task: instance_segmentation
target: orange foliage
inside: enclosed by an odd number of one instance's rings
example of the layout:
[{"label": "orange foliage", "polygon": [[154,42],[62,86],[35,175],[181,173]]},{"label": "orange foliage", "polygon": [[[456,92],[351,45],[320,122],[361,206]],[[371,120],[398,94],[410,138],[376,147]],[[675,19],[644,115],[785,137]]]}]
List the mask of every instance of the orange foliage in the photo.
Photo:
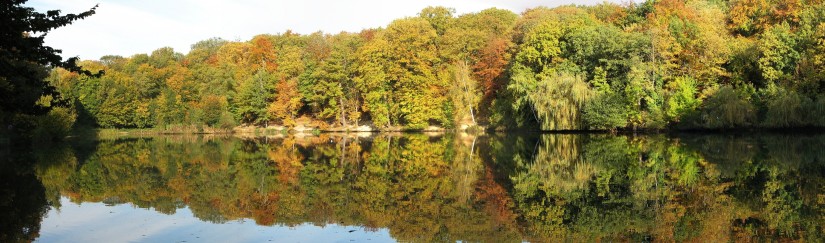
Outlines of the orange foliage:
[{"label": "orange foliage", "polygon": [[750,35],[759,33],[769,28],[770,26],[784,22],[787,22],[793,25],[799,22],[800,13],[803,7],[802,0],[738,0],[731,3],[728,20],[728,26],[735,31],[739,31],[741,34]]},{"label": "orange foliage", "polygon": [[501,88],[501,80],[500,78],[506,69],[509,61],[509,54],[507,51],[510,45],[509,39],[501,38],[495,38],[488,42],[488,44],[481,50],[479,59],[473,67],[475,79],[480,81],[483,92],[483,99],[485,102],[489,102]]},{"label": "orange foliage", "polygon": [[283,183],[296,184],[298,181],[300,172],[303,167],[302,162],[304,158],[296,149],[294,145],[295,141],[292,139],[285,139],[280,145],[268,151],[267,152],[268,158],[274,162],[278,168],[279,173],[278,176],[279,181]]},{"label": "orange foliage", "polygon": [[513,206],[515,205],[506,188],[502,186],[495,181],[495,174],[491,167],[485,167],[484,177],[479,180],[476,189],[476,200],[484,203],[485,211],[494,216],[494,219],[501,224],[512,224],[515,222],[516,216],[513,212]]},{"label": "orange foliage", "polygon": [[298,90],[297,83],[294,79],[289,79],[287,80],[281,80],[277,85],[276,90],[277,94],[275,99],[269,106],[267,110],[270,115],[278,121],[280,121],[285,125],[293,125],[296,116],[301,106],[301,96]]},{"label": "orange foliage", "polygon": [[260,35],[255,37],[251,40],[252,45],[249,51],[249,60],[250,64],[254,70],[264,69],[268,72],[275,72],[277,69],[277,65],[276,52],[274,47],[271,41],[265,36]]}]

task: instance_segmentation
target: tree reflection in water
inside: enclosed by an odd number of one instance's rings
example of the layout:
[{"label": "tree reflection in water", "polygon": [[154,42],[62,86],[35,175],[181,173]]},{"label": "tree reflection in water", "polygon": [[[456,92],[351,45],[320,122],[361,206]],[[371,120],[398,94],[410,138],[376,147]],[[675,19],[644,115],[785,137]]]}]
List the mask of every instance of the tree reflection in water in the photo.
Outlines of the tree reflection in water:
[{"label": "tree reflection in water", "polygon": [[40,183],[31,165],[35,158],[31,151],[11,152],[18,147],[0,147],[0,242],[29,242],[39,237],[41,221],[49,209],[46,198],[44,185]]},{"label": "tree reflection in water", "polygon": [[[3,169],[4,190],[12,193],[2,199],[9,212],[33,216],[3,217],[4,239],[29,239],[37,236],[38,223],[49,204],[58,208],[61,195],[77,202],[127,203],[169,214],[188,206],[199,220],[220,223],[249,217],[261,225],[337,224],[362,226],[368,229],[387,228],[395,239],[403,241],[545,241],[551,239],[630,241],[697,241],[716,242],[763,239],[822,241],[825,215],[825,136],[777,135],[742,136],[736,135],[633,136],[560,134],[527,136],[498,135],[474,136],[463,134],[392,134],[363,137],[326,133],[316,137],[269,137],[255,138],[162,136],[156,137],[103,139],[87,145],[38,151],[31,157],[38,162],[31,171]],[[8,190],[10,186],[35,175],[41,183],[21,190],[45,197],[39,201]],[[15,207],[20,199],[33,208]]]}]

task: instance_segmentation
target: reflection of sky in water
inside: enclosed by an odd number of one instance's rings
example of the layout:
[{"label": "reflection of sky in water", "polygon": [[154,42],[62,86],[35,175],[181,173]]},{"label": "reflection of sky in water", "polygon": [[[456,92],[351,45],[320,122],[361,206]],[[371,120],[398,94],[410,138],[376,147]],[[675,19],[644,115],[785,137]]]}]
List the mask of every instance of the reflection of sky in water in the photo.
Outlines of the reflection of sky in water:
[{"label": "reflection of sky in water", "polygon": [[294,227],[282,226],[263,226],[255,224],[254,220],[230,221],[223,224],[218,224],[201,221],[193,216],[188,208],[178,209],[174,215],[167,215],[148,209],[135,208],[130,204],[107,206],[103,203],[83,203],[79,205],[71,202],[66,197],[62,197],[60,210],[50,210],[42,222],[40,234],[37,242],[393,242],[386,228],[373,232],[367,232],[362,227],[342,226],[333,224],[322,227],[306,224]]}]

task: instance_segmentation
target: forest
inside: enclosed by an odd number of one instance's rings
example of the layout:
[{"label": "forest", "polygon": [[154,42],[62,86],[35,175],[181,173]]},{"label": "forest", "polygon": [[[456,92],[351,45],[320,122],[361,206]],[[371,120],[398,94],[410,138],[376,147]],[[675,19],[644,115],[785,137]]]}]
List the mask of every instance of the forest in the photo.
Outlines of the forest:
[{"label": "forest", "polygon": [[591,6],[536,7],[519,14],[496,8],[458,15],[453,8],[427,7],[416,16],[396,19],[386,26],[357,32],[298,34],[288,30],[282,33],[258,35],[245,42],[212,38],[194,43],[186,55],[167,47],[129,57],[111,56],[77,62],[87,71],[106,73],[98,78],[54,67],[47,79],[69,103],[68,107],[52,109],[49,116],[81,125],[106,128],[147,128],[168,129],[181,126],[228,128],[244,125],[354,129],[365,125],[377,130],[393,129],[414,130],[435,127],[449,129],[482,128],[486,129],[579,130],[745,129],[804,128],[825,127],[825,3],[817,0],[710,0],[654,0],[627,4],[604,3]]}]

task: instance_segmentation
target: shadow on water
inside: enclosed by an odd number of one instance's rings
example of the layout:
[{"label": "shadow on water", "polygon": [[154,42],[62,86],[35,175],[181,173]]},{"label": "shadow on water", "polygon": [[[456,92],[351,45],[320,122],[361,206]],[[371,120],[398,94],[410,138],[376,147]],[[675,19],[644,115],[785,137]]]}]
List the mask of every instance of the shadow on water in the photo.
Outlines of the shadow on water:
[{"label": "shadow on water", "polygon": [[392,237],[401,241],[544,241],[554,239],[628,241],[697,241],[718,242],[763,239],[823,242],[825,212],[825,136],[793,134],[731,135],[710,135],[704,134],[635,136],[596,134],[489,135],[480,137],[464,134],[381,134],[360,137],[325,133],[316,137],[271,137],[251,138],[170,136],[106,139],[43,150],[4,154],[2,208],[9,213],[2,217],[3,241],[26,241],[37,237],[43,216],[50,206],[59,209],[61,196],[76,203],[128,204],[170,215],[187,206],[199,220],[217,223],[249,218],[259,225],[285,226],[334,224],[360,226],[369,230],[388,229]]},{"label": "shadow on water", "polygon": [[36,160],[31,151],[12,151],[17,150],[9,147],[0,147],[0,213],[0,242],[29,242],[39,237],[41,221],[49,209],[45,195],[45,189],[31,165]]}]

